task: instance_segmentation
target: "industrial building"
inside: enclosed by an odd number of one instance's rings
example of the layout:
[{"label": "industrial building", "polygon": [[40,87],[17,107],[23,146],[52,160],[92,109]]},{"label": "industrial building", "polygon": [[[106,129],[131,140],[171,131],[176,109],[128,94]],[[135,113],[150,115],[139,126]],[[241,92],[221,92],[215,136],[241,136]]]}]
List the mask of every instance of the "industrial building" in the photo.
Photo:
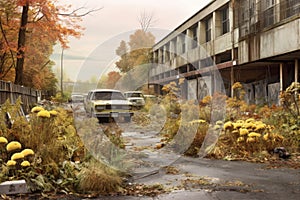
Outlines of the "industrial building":
[{"label": "industrial building", "polygon": [[161,86],[172,81],[177,81],[181,77],[185,78],[181,95],[187,99],[200,99],[215,92],[223,90],[230,97],[232,93],[231,86],[237,81],[242,83],[246,92],[246,100],[250,103],[262,104],[266,103],[277,104],[279,92],[287,87],[293,82],[299,82],[300,36],[300,0],[214,0],[192,16],[154,45],[152,51],[153,65],[149,73],[149,79],[152,84],[156,84],[156,90],[159,90]]}]

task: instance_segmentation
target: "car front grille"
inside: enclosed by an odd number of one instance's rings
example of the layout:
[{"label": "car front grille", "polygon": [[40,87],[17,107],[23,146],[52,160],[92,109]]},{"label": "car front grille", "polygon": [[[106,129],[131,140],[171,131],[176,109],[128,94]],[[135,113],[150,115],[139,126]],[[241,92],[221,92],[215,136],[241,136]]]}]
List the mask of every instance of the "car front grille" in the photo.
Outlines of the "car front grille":
[{"label": "car front grille", "polygon": [[129,105],[106,105],[106,109],[109,110],[130,110],[131,109]]}]

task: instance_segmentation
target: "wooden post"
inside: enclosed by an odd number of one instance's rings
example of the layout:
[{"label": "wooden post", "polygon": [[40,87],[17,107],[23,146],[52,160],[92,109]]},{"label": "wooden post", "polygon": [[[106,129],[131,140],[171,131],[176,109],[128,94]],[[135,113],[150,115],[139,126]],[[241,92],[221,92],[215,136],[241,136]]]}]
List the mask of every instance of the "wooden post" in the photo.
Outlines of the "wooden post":
[{"label": "wooden post", "polygon": [[295,59],[295,80],[294,80],[297,84],[298,80],[299,66],[299,60],[297,59]]},{"label": "wooden post", "polygon": [[283,91],[283,63],[280,63],[280,91]]},{"label": "wooden post", "polygon": [[233,88],[234,87],[232,87],[234,83],[234,73],[233,66],[231,66],[231,77],[230,75],[231,79],[231,97],[233,97],[233,91],[234,93]]}]

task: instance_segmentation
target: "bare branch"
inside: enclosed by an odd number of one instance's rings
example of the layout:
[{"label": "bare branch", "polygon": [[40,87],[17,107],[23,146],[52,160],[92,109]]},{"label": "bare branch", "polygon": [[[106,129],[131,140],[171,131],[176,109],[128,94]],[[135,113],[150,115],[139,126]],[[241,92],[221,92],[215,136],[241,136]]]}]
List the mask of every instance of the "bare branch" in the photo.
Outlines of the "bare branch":
[{"label": "bare branch", "polygon": [[143,11],[138,18],[138,21],[142,30],[146,32],[147,32],[148,28],[152,26],[153,26],[153,25],[155,21],[153,19],[153,13],[148,13],[145,11]]},{"label": "bare branch", "polygon": [[48,60],[41,68],[40,70],[43,70],[51,61],[52,60]]},{"label": "bare branch", "polygon": [[80,14],[78,14],[79,11],[87,9],[84,7],[80,7],[76,9],[69,13],[59,13],[57,14],[62,16],[77,17],[82,17],[94,12],[96,12],[103,9],[103,7],[89,10]]}]

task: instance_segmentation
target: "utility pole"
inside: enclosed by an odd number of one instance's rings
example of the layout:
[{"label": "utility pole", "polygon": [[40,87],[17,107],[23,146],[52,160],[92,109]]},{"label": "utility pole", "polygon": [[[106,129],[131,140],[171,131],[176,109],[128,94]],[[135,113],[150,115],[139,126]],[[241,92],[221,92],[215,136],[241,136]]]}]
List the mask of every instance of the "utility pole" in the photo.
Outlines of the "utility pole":
[{"label": "utility pole", "polygon": [[62,48],[61,57],[61,97],[62,99],[64,95],[63,90],[63,60],[64,48]]}]

